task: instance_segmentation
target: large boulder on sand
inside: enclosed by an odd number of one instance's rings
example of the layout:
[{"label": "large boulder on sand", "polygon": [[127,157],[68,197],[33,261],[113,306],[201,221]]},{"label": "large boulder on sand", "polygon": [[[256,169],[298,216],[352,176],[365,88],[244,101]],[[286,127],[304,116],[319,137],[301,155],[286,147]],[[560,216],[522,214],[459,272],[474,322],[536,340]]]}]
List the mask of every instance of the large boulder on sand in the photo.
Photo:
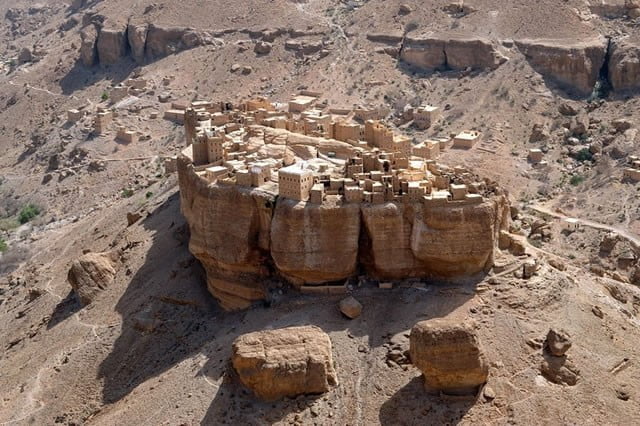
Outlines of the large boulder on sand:
[{"label": "large boulder on sand", "polygon": [[90,304],[100,292],[104,290],[110,285],[114,278],[116,273],[115,264],[117,256],[117,252],[97,253],[90,252],[83,255],[72,263],[71,267],[68,273],[68,280],[80,301],[84,305]]},{"label": "large boulder on sand", "polygon": [[486,382],[488,374],[488,364],[482,352],[478,338],[471,326],[446,319],[434,319],[417,323],[411,330],[410,339],[410,354],[412,363],[423,372],[424,376],[426,389],[430,391],[442,391],[449,394],[470,394],[475,393],[478,387]]},{"label": "large boulder on sand", "polygon": [[239,336],[233,344],[232,364],[242,383],[254,392],[259,398],[269,401],[306,394],[320,394],[328,391],[332,385],[337,385],[337,378],[333,365],[330,338],[320,328],[313,326],[305,326],[255,332]]}]

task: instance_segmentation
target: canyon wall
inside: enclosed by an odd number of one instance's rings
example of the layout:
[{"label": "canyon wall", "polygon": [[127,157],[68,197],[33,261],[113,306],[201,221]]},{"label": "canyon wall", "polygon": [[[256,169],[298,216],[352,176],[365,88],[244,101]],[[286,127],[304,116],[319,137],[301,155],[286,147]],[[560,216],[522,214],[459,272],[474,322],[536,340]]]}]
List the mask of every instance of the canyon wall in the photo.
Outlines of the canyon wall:
[{"label": "canyon wall", "polygon": [[346,204],[336,197],[330,197],[321,205],[290,200],[261,189],[221,184],[210,184],[198,175],[188,156],[179,156],[178,163],[182,211],[191,229],[190,250],[206,269],[208,288],[225,309],[240,309],[267,298],[267,281],[284,279],[294,286],[343,283],[346,279],[364,273],[375,279],[404,279],[413,277],[447,279],[463,278],[487,271],[492,265],[499,232],[507,226],[509,206],[504,195],[495,195],[478,204],[451,204],[446,206],[425,208],[422,203]]}]

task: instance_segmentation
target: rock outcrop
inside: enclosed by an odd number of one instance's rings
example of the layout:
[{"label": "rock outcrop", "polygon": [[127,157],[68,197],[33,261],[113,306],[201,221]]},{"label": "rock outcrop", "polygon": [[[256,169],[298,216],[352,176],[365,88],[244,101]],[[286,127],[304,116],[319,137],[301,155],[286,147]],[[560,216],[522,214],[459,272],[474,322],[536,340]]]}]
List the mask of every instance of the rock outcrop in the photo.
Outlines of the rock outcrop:
[{"label": "rock outcrop", "polygon": [[627,39],[613,41],[611,45],[608,71],[610,84],[615,91],[623,91],[636,90],[640,88],[640,43],[635,43]]},{"label": "rock outcrop", "polygon": [[400,54],[400,59],[409,65],[428,70],[463,70],[469,68],[476,70],[491,70],[497,68],[507,60],[497,49],[494,43],[486,39],[457,36],[444,36],[440,37],[405,37]]},{"label": "rock outcrop", "polygon": [[145,62],[146,46],[148,27],[146,24],[132,24],[130,23],[127,28],[128,41],[132,58],[139,64],[143,64]]},{"label": "rock outcrop", "polygon": [[271,254],[278,270],[292,283],[301,285],[305,283],[316,284],[347,279],[356,272],[360,226],[360,207],[356,204],[335,204],[325,203],[318,205],[280,198],[277,203],[271,226]]},{"label": "rock outcrop", "polygon": [[71,267],[68,273],[68,281],[75,292],[80,302],[84,305],[88,305],[96,298],[99,293],[107,288],[112,282],[116,274],[115,264],[117,257],[117,253],[113,252],[101,253],[94,253],[90,252],[83,255],[72,263]]},{"label": "rock outcrop", "polygon": [[111,65],[116,63],[126,56],[128,52],[128,43],[126,26],[115,26],[111,27],[102,27],[99,32],[96,44],[98,59],[101,65]]},{"label": "rock outcrop", "polygon": [[[241,309],[267,297],[266,283],[271,278],[284,278],[295,286],[339,282],[356,275],[362,267],[374,279],[403,279],[409,277],[457,278],[481,273],[491,267],[500,232],[508,225],[509,206],[504,195],[492,195],[480,203],[426,207],[421,203],[401,203],[365,204],[343,203],[338,197],[329,197],[320,205],[281,198],[271,190],[224,184],[210,184],[198,175],[189,157],[182,155],[178,160],[182,212],[190,226],[191,233],[190,250],[202,263],[206,271],[209,290],[226,309]],[[290,136],[272,130],[252,128],[248,151],[259,152],[267,147],[275,148],[296,142],[293,146],[307,146],[303,135]]]},{"label": "rock outcrop", "polygon": [[440,391],[450,394],[475,394],[478,387],[486,383],[488,375],[488,364],[484,356],[476,333],[468,324],[464,324],[448,319],[434,319],[417,323],[411,330],[410,339],[410,354],[412,363],[424,374],[425,388],[429,391]]},{"label": "rock outcrop", "polygon": [[231,186],[209,186],[196,175],[193,167],[183,157],[178,160],[181,195],[181,209],[190,226],[191,236],[189,246],[190,250],[203,265],[206,271],[209,290],[221,303],[225,309],[240,309],[248,307],[253,301],[265,299],[266,294],[262,281],[269,276],[270,242],[271,218],[276,197],[266,192]]},{"label": "rock outcrop", "polygon": [[546,348],[553,356],[560,357],[564,356],[567,351],[571,348],[572,344],[569,334],[565,330],[551,328],[548,333],[546,338],[545,345]]},{"label": "rock outcrop", "polygon": [[85,66],[91,66],[96,64],[107,65],[115,64],[124,58],[130,57],[140,64],[167,56],[182,51],[204,45],[216,44],[221,42],[212,33],[185,27],[164,27],[153,24],[130,22],[122,25],[105,19],[104,22],[91,22],[81,30],[81,36],[80,59]]},{"label": "rock outcrop", "polygon": [[604,64],[608,42],[603,36],[589,40],[577,41],[545,40],[522,40],[515,42],[519,49],[525,56],[533,68],[549,80],[563,88],[581,95],[587,95],[591,93],[597,81],[600,70]]},{"label": "rock outcrop", "polygon": [[295,397],[299,395],[324,393],[330,390],[331,386],[337,385],[337,377],[333,364],[331,342],[328,335],[316,326],[305,326],[255,332],[243,335],[236,339],[233,345],[232,364],[239,377],[240,381],[260,398],[270,402],[286,397]]},{"label": "rock outcrop", "polygon": [[368,247],[362,251],[364,263],[370,275],[383,279],[401,279],[405,277],[453,277],[477,274],[492,265],[494,247],[499,237],[500,231],[507,222],[508,208],[506,200],[502,196],[480,204],[455,207],[436,207],[427,209],[421,204],[404,205],[393,203],[361,206]]}]

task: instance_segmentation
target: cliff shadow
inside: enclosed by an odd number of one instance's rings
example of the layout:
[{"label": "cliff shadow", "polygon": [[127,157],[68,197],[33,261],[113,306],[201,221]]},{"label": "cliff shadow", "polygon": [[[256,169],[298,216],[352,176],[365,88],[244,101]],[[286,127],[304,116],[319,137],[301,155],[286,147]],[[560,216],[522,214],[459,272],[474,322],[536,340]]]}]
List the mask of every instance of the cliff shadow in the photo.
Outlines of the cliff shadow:
[{"label": "cliff shadow", "polygon": [[73,290],[70,290],[66,297],[57,304],[53,311],[47,324],[47,330],[49,330],[81,310],[82,306],[78,300]]},{"label": "cliff shadow", "polygon": [[[182,360],[198,352],[208,342],[214,339],[216,334],[214,325],[221,310],[208,293],[204,284],[204,272],[198,263],[188,251],[188,233],[179,209],[179,194],[175,193],[143,220],[142,226],[153,234],[153,240],[142,265],[132,276],[125,291],[114,308],[122,316],[122,331],[113,344],[111,351],[99,366],[98,375],[104,382],[102,396],[105,403],[111,403],[121,399],[143,382],[164,372]],[[132,246],[140,242],[128,241],[127,246]]]},{"label": "cliff shadow", "polygon": [[424,78],[437,77],[450,80],[456,80],[466,76],[473,77],[488,73],[495,71],[493,70],[486,70],[478,69],[466,70],[456,69],[445,66],[433,69],[427,69],[412,65],[400,59],[397,59],[396,64],[396,68],[404,74],[417,78]]},{"label": "cliff shadow", "polygon": [[382,426],[399,425],[448,425],[459,424],[468,411],[477,403],[477,397],[453,397],[433,395],[425,392],[423,377],[418,375],[383,403],[379,413],[379,421]]},{"label": "cliff shadow", "polygon": [[63,95],[70,95],[79,90],[86,88],[104,80],[109,82],[114,85],[118,84],[127,79],[138,66],[132,59],[128,58],[120,60],[117,64],[106,66],[98,66],[88,67],[84,66],[80,60],[77,60],[74,65],[63,78],[59,82]]}]

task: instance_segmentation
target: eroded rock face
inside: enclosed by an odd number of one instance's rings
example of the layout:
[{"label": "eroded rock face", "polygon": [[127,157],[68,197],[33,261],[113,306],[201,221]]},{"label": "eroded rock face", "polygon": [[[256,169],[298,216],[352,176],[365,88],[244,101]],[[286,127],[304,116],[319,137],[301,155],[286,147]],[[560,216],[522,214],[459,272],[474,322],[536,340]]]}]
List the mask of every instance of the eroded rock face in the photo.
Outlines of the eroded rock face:
[{"label": "eroded rock face", "polygon": [[469,68],[477,70],[494,69],[501,65],[507,58],[501,55],[491,41],[479,38],[457,37],[406,37],[400,56],[405,63],[428,70],[439,69],[448,69],[461,70]]},{"label": "eroded rock face", "polygon": [[603,65],[608,42],[604,37],[576,42],[550,40],[523,40],[515,42],[533,68],[546,78],[551,80],[565,89],[573,90],[579,94],[584,95],[591,93],[597,80],[599,72]]},{"label": "eroded rock face", "polygon": [[242,383],[254,392],[258,397],[267,401],[273,401],[286,397],[293,397],[306,394],[318,394],[328,392],[331,386],[337,385],[337,376],[333,366],[330,337],[319,328],[314,326],[304,326],[249,333],[239,337],[233,344],[232,364]]},{"label": "eroded rock face", "polygon": [[353,204],[327,204],[317,205],[279,198],[271,226],[271,253],[278,270],[294,284],[321,283],[346,279],[355,273],[357,264],[358,242],[360,227],[360,206]]},{"label": "eroded rock face", "polygon": [[404,45],[400,53],[400,59],[408,64],[419,68],[428,70],[443,69],[446,65],[446,58],[444,50],[445,40],[434,38],[412,38],[406,37]]},{"label": "eroded rock face", "polygon": [[481,204],[457,207],[449,207],[423,208],[418,212],[411,236],[411,247],[416,258],[429,265],[429,271],[435,275],[447,277],[461,276],[475,274],[490,266],[492,262],[493,249],[502,225],[506,222],[507,208],[505,199],[501,197],[497,199],[487,201]]},{"label": "eroded rock face", "polygon": [[131,51],[131,55],[136,62],[140,64],[144,63],[145,59],[145,52],[148,28],[147,24],[129,24],[128,26],[127,33],[129,46]]},{"label": "eroded rock face", "polygon": [[83,255],[72,263],[71,267],[68,273],[68,281],[82,304],[85,305],[92,303],[99,293],[107,288],[112,282],[116,274],[115,268],[117,256],[116,252],[100,253],[92,253],[90,252]]},{"label": "eroded rock face", "polygon": [[127,55],[128,44],[126,27],[117,27],[104,27],[100,29],[96,44],[98,59],[101,65],[109,65],[117,63],[119,60]]},{"label": "eroded rock face", "polygon": [[[266,286],[270,279],[285,279],[295,286],[341,282],[356,275],[362,266],[370,276],[380,279],[404,279],[412,277],[457,278],[480,273],[492,265],[494,249],[497,245],[500,233],[508,224],[509,207],[504,195],[494,195],[480,203],[426,208],[420,203],[403,203],[363,204],[345,203],[338,197],[328,197],[321,205],[296,201],[277,196],[274,190],[259,189],[219,183],[211,185],[197,174],[188,156],[179,156],[178,163],[182,211],[190,226],[191,235],[190,250],[206,269],[209,290],[226,309],[241,309],[267,297]],[[267,145],[255,143],[253,149],[284,146],[281,135],[263,132]]]},{"label": "eroded rock face", "polygon": [[382,279],[400,279],[408,277],[427,277],[431,276],[449,278],[476,274],[491,266],[493,259],[493,250],[498,240],[500,231],[507,222],[508,206],[504,197],[497,197],[481,204],[456,207],[437,207],[426,209],[421,204],[403,205],[392,203],[376,205],[362,205],[362,214],[369,247],[362,250],[365,264],[370,274]]},{"label": "eroded rock face", "polygon": [[640,88],[640,44],[630,42],[629,40],[619,40],[612,42],[611,55],[609,61],[609,79],[613,89],[617,91],[634,90]]},{"label": "eroded rock face", "polygon": [[412,363],[423,372],[427,391],[441,391],[452,394],[474,394],[478,387],[486,382],[488,375],[488,364],[483,354],[477,335],[471,326],[448,319],[434,319],[417,323],[411,330],[410,339],[410,354]]},{"label": "eroded rock face", "polygon": [[271,218],[275,197],[266,193],[242,188],[219,186],[208,186],[195,173],[192,165],[183,158],[179,158],[178,165],[181,192],[181,210],[190,226],[191,236],[189,246],[190,250],[203,265],[206,271],[209,290],[221,303],[225,309],[240,309],[248,307],[253,301],[265,299],[265,290],[261,282],[270,274],[265,259],[269,258]]},{"label": "eroded rock face", "polygon": [[83,65],[90,67],[97,63],[97,51],[96,44],[98,35],[98,31],[94,25],[89,25],[80,32],[81,37],[80,56]]},{"label": "eroded rock face", "polygon": [[424,275],[424,264],[414,254],[411,248],[411,237],[415,215],[413,206],[393,203],[387,203],[379,205],[362,205],[361,209],[367,245],[362,251],[364,256],[363,261],[367,268],[369,274],[382,279],[393,279],[401,277]]}]

